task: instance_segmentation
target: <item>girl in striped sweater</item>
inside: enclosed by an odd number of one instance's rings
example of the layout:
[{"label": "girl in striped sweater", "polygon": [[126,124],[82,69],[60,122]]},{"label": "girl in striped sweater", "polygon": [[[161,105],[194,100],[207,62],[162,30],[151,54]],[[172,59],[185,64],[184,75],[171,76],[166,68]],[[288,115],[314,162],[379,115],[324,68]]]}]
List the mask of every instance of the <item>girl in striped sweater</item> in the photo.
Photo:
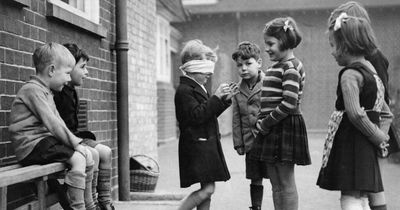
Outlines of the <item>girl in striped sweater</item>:
[{"label": "girl in striped sweater", "polygon": [[298,210],[298,197],[294,175],[294,164],[307,165],[311,164],[308,146],[306,127],[299,107],[303,91],[305,75],[302,63],[294,56],[293,49],[296,48],[301,41],[301,35],[294,20],[290,16],[285,18],[277,18],[267,23],[263,32],[266,49],[271,61],[277,62],[266,71],[261,90],[261,109],[259,119],[256,126],[260,132],[255,141],[252,149],[250,153],[250,157],[257,160],[266,162],[268,174],[271,182],[275,209]]}]

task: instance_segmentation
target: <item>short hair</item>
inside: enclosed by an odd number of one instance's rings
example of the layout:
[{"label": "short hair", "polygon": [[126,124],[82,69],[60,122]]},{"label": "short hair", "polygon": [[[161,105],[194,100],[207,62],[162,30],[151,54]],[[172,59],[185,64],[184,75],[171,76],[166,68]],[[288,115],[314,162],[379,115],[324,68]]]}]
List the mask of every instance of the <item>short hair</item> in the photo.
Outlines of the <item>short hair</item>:
[{"label": "short hair", "polygon": [[279,45],[280,50],[294,49],[295,48],[299,45],[302,39],[301,34],[294,19],[290,17],[283,17],[285,18],[279,17],[281,18],[276,18],[271,21],[267,23],[263,31],[264,36],[269,36],[274,37],[279,40],[281,44]]},{"label": "short hair", "polygon": [[53,42],[51,42],[43,45],[35,49],[35,50],[32,56],[34,65],[36,70],[36,73],[42,73],[49,65],[54,64],[60,61],[62,61],[66,62],[70,65],[73,66],[75,65],[74,58],[67,48],[66,49],[63,45]]},{"label": "short hair", "polygon": [[330,16],[328,20],[328,26],[342,13],[346,13],[347,15],[356,17],[365,18],[370,24],[371,22],[371,21],[367,11],[366,10],[363,5],[362,5],[358,2],[354,1],[351,1],[347,2],[338,6],[337,8],[332,11]]},{"label": "short hair", "polygon": [[204,43],[200,40],[196,39],[195,40],[191,40],[186,43],[183,48],[180,55],[182,64],[192,60],[199,60],[206,59],[215,62],[217,61],[216,49],[214,49],[214,50],[207,46],[203,44]]},{"label": "short hair", "polygon": [[77,62],[81,59],[86,60],[84,61],[89,61],[89,57],[87,53],[82,49],[77,46],[76,44],[72,43],[66,43],[62,45],[67,48],[71,53],[74,57],[76,62]]},{"label": "short hair", "polygon": [[[348,53],[352,55],[363,55],[365,56],[373,54],[377,49],[376,39],[370,24],[365,18],[356,17],[352,16],[345,17],[341,20],[337,19],[333,21],[331,25],[329,26],[329,30],[332,31],[334,40],[336,44],[336,51],[340,54],[344,53]],[[336,21],[341,21],[340,28],[335,30],[334,27]]]},{"label": "short hair", "polygon": [[258,45],[255,44],[248,41],[244,41],[240,43],[239,43],[236,50],[235,51],[232,55],[232,59],[236,62],[239,58],[243,60],[247,60],[251,58],[254,58],[255,60],[259,60],[260,58],[261,51]]}]

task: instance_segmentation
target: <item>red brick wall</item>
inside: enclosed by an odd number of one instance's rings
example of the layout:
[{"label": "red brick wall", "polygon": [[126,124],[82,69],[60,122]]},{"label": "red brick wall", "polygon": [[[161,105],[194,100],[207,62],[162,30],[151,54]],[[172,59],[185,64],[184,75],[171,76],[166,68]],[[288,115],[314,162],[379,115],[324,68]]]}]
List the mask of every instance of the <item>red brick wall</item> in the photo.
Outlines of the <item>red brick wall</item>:
[{"label": "red brick wall", "polygon": [[31,5],[23,8],[5,1],[0,1],[0,117],[0,166],[8,164],[16,161],[7,130],[10,105],[18,90],[29,78],[34,72],[31,55],[35,48],[47,42],[56,42],[60,43],[73,42],[85,49],[90,56],[90,60],[88,64],[89,77],[78,91],[81,98],[87,100],[89,105],[89,129],[96,134],[98,141],[109,146],[113,149],[113,186],[117,184],[117,168],[116,99],[116,85],[115,56],[110,46],[115,42],[115,26],[114,22],[115,0],[100,0],[100,25],[107,29],[107,34],[104,38],[62,21],[46,17],[46,0],[31,0]]},{"label": "red brick wall", "polygon": [[[230,58],[232,52],[239,41],[248,40],[256,42],[264,52],[264,47],[262,31],[266,22],[276,17],[285,16],[292,16],[297,22],[300,29],[303,33],[303,40],[299,47],[295,49],[295,55],[303,62],[306,73],[306,84],[302,107],[306,122],[309,130],[324,131],[326,130],[328,118],[332,110],[336,96],[337,75],[339,68],[331,55],[326,32],[326,23],[331,11],[325,10],[316,10],[314,11],[298,11],[282,13],[277,12],[261,13],[241,14],[240,23],[237,23],[235,14],[197,15],[193,15],[190,22],[177,25],[184,36],[183,41],[196,38],[202,39],[206,43],[212,46],[219,46],[218,53],[220,57],[217,66],[213,81],[213,88],[219,83],[236,77],[235,65]],[[398,23],[400,8],[395,7],[391,8],[378,8],[369,10],[373,22],[372,24],[379,42],[382,50],[389,60],[390,64],[389,72],[390,78],[390,88],[391,94],[397,101],[400,100],[400,92],[399,87],[396,82],[400,80],[400,50],[399,52],[400,44],[397,37],[400,32],[400,27]],[[267,55],[263,52],[263,68],[266,68],[270,63]],[[227,117],[220,124],[225,125],[231,120]]]}]

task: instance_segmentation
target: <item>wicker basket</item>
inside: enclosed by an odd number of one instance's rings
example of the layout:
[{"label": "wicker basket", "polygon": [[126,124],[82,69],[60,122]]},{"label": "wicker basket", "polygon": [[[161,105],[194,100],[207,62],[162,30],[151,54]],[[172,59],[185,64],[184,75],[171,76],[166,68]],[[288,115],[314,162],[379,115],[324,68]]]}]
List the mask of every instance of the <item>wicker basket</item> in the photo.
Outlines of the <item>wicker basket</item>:
[{"label": "wicker basket", "polygon": [[[154,192],[157,182],[159,175],[159,166],[157,162],[152,158],[145,155],[136,155],[131,157],[131,159],[136,167],[132,169],[131,167],[130,172],[130,191],[133,192]],[[154,166],[154,167],[145,166],[143,163],[143,160],[146,161]],[[131,166],[132,168],[132,163]]]}]

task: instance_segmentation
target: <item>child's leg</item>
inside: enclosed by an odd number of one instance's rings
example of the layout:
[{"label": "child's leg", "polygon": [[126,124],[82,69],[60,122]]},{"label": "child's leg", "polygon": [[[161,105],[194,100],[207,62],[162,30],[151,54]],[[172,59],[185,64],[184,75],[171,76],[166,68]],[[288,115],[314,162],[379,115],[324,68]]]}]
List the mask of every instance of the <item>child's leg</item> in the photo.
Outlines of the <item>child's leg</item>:
[{"label": "child's leg", "polygon": [[249,158],[248,154],[246,154],[246,159],[245,157],[246,165],[246,178],[251,180],[250,189],[251,205],[250,209],[256,210],[261,209],[263,196],[263,178],[268,178],[268,173],[267,166],[266,162],[257,160],[253,160]]},{"label": "child's leg", "polygon": [[298,209],[298,197],[294,174],[294,164],[284,164],[278,163],[276,164],[269,164],[268,171],[270,176],[270,180],[272,185],[274,205],[275,205],[275,209],[296,210]]},{"label": "child's leg", "polygon": [[178,210],[190,210],[196,207],[197,207],[198,210],[209,210],[210,206],[211,197],[215,190],[215,183],[214,182],[210,183],[201,184],[201,189],[191,193],[189,196],[184,199]]},{"label": "child's leg", "polygon": [[386,203],[385,195],[383,191],[382,192],[374,193],[368,193],[369,203],[369,207],[370,205],[371,210],[387,210]]},{"label": "child's leg", "polygon": [[98,166],[99,159],[99,155],[97,151],[93,148],[88,146],[85,147],[89,150],[89,154],[86,158],[87,162],[86,173],[86,183],[84,195],[85,199],[85,203],[86,209],[95,209],[97,205],[97,203],[93,198],[95,195],[96,191],[92,192],[92,185],[94,177],[94,171]]},{"label": "child's leg", "polygon": [[[369,203],[370,208],[373,210],[385,210],[387,209],[386,205],[386,201],[384,191],[376,193],[368,193]],[[378,162],[380,167],[380,171],[383,172],[381,167],[383,163],[381,162],[385,159],[379,158],[378,157]]]},{"label": "child's leg", "polygon": [[263,196],[263,191],[262,178],[258,179],[253,179],[251,180],[250,189],[250,193],[252,206],[251,208],[255,210],[260,209],[261,209]]},{"label": "child's leg", "polygon": [[91,148],[91,150],[94,162],[93,172],[92,187],[92,193],[93,201],[96,207],[97,205],[98,207],[97,192],[98,174],[99,170],[99,161],[100,163],[98,151],[93,148]]},{"label": "child's leg", "polygon": [[111,175],[112,153],[111,149],[107,146],[106,145],[98,144],[95,148],[98,152],[100,161],[99,165],[98,178],[97,193],[98,191],[98,200],[101,208],[104,209],[112,209],[111,200]]},{"label": "child's leg", "polygon": [[364,199],[365,201],[366,196],[361,194],[361,192],[357,191],[342,191],[340,201],[342,210],[365,210],[370,209],[367,207],[369,206],[364,204]]},{"label": "child's leg", "polygon": [[74,152],[71,158],[65,162],[71,165],[71,169],[67,173],[65,177],[65,182],[67,185],[67,189],[66,193],[70,204],[71,209],[76,210],[85,210],[84,194],[85,186],[85,180],[86,174],[85,176],[86,161],[85,157],[81,154],[77,152]]}]

